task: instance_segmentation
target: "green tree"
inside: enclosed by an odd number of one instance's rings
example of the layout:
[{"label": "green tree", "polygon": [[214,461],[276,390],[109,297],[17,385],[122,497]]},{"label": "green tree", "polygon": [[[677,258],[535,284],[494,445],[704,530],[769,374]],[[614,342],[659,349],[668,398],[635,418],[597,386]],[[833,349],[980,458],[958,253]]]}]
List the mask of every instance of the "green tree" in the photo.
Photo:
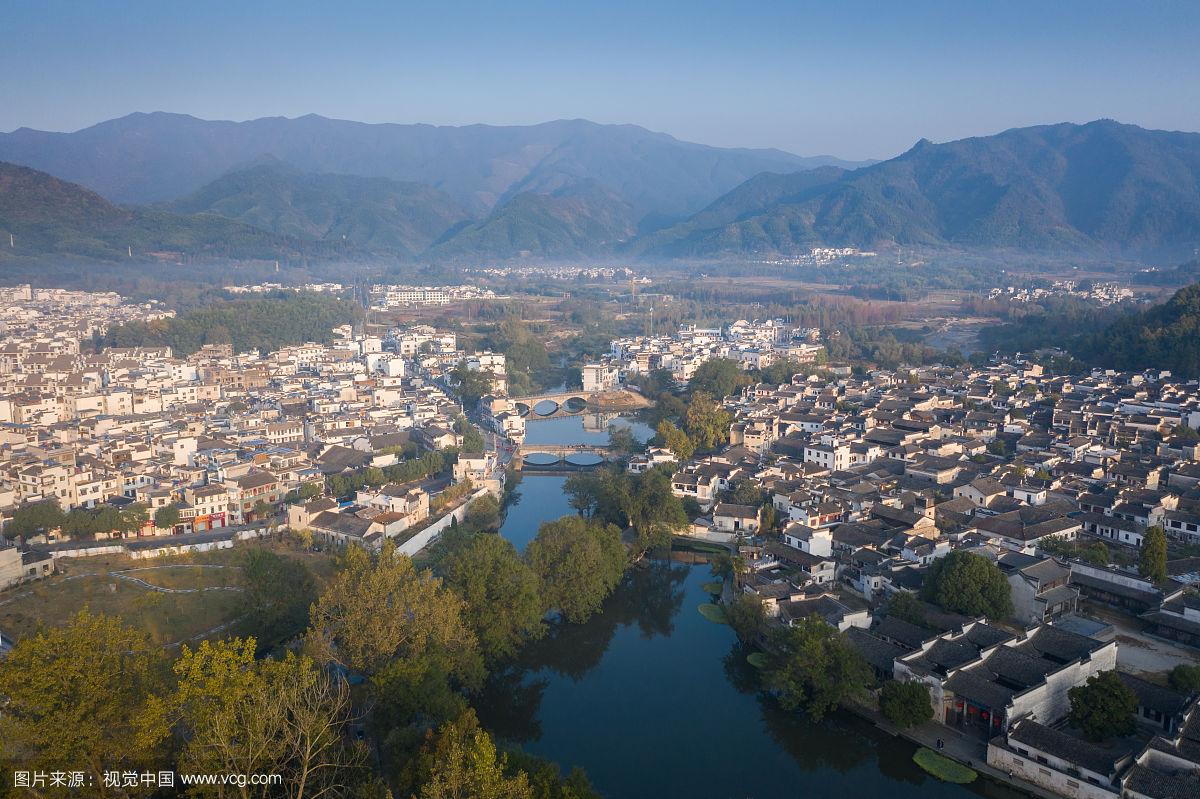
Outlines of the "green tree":
[{"label": "green tree", "polygon": [[[177,734],[181,745],[179,769],[202,773],[281,774],[292,799],[337,795],[355,776],[354,769],[363,761],[364,749],[347,743],[347,726],[351,719],[349,691],[345,681],[326,674],[310,659],[289,653],[283,660],[255,659],[256,644],[253,639],[234,639],[218,642],[203,642],[195,651],[185,646],[174,668],[178,683],[173,691],[152,699],[144,719],[142,741],[155,743]],[[264,786],[244,786],[234,793],[244,797],[267,797],[276,795]],[[195,790],[198,795],[219,797],[230,794],[220,785]]]},{"label": "green tree", "polygon": [[751,376],[741,369],[737,362],[726,358],[712,358],[701,364],[694,373],[688,386],[691,393],[703,392],[719,401],[732,394],[740,388],[753,382]]},{"label": "green tree", "polygon": [[766,616],[761,599],[754,595],[738,592],[733,600],[724,605],[727,621],[741,641],[752,642],[765,630]]},{"label": "green tree", "polygon": [[720,553],[712,558],[710,564],[710,571],[713,575],[732,582],[735,589],[739,586],[741,576],[748,572],[749,567],[744,557],[739,554]]},{"label": "green tree", "polygon": [[41,533],[49,532],[62,526],[66,519],[66,515],[55,501],[48,500],[18,507],[11,518],[4,526],[4,534],[9,537],[24,536],[29,536]]},{"label": "green tree", "polygon": [[455,421],[454,428],[455,432],[463,436],[462,452],[470,453],[479,453],[484,451],[485,443],[483,436],[479,430],[463,415],[459,414]]},{"label": "green tree", "polygon": [[450,555],[444,565],[447,582],[466,602],[465,617],[475,633],[485,660],[493,662],[511,658],[525,641],[540,637],[545,631],[538,577],[520,557],[512,543],[497,534],[482,534],[476,536],[465,546]]},{"label": "green tree", "polygon": [[686,413],[685,426],[688,436],[698,450],[708,450],[713,449],[728,441],[729,429],[732,418],[726,410],[712,400],[711,396],[703,392],[698,392],[693,394]]},{"label": "green tree", "polygon": [[777,692],[782,705],[789,710],[804,709],[815,722],[842,702],[861,695],[872,679],[871,670],[858,653],[836,629],[814,614],[773,635],[769,664],[764,674],[767,686]]},{"label": "green tree", "polygon": [[1167,545],[1165,533],[1162,527],[1157,525],[1146,528],[1138,560],[1138,571],[1141,576],[1157,584],[1165,582],[1167,578]]},{"label": "green tree", "polygon": [[252,548],[245,553],[242,564],[243,593],[242,598],[244,613],[242,624],[247,631],[251,632],[264,651],[302,634],[307,624],[309,609],[317,596],[316,583],[310,570],[302,561],[292,557],[285,557],[266,549]]},{"label": "green tree", "polygon": [[177,504],[172,503],[157,509],[154,514],[154,523],[156,528],[162,530],[172,530],[180,521],[180,512]]},{"label": "green tree", "polygon": [[480,398],[491,393],[493,377],[492,372],[470,369],[465,359],[452,369],[449,374],[453,383],[457,388],[457,392],[462,404],[468,408],[473,408],[478,402]]},{"label": "green tree", "polygon": [[484,675],[477,640],[464,618],[464,602],[428,570],[418,571],[408,556],[397,554],[391,541],[385,543],[381,552],[373,556],[360,547],[348,547],[340,569],[312,608],[307,644],[321,661],[332,661],[358,672],[372,675],[393,660],[405,661],[428,657],[436,658],[446,674],[472,686],[478,685]]},{"label": "green tree", "polygon": [[1175,690],[1189,695],[1200,693],[1200,665],[1186,664],[1177,664],[1169,674],[1169,684]]},{"label": "green tree", "polygon": [[732,489],[726,495],[726,501],[731,503],[756,507],[761,505],[764,501],[763,490],[754,479],[745,479],[737,482]]},{"label": "green tree", "polygon": [[498,751],[492,738],[479,725],[474,713],[468,710],[458,718],[441,726],[436,733],[430,732],[419,753],[406,767],[400,784],[421,799],[534,799],[527,775],[523,770],[509,776],[507,755]]},{"label": "green tree", "polygon": [[133,503],[119,511],[117,529],[124,534],[131,534],[139,532],[150,518],[148,511],[145,505],[138,503]]},{"label": "green tree", "polygon": [[887,607],[887,615],[921,627],[927,627],[927,622],[925,616],[925,607],[915,594],[909,591],[900,590],[894,594]]},{"label": "green tree", "polygon": [[879,699],[880,710],[889,721],[902,728],[915,726],[933,718],[933,710],[928,687],[920,682],[904,682],[889,680],[882,686]]},{"label": "green tree", "polygon": [[602,603],[620,582],[626,566],[626,552],[617,526],[573,516],[568,516],[541,524],[537,535],[527,548],[527,560],[541,581],[543,604],[550,609],[558,610],[566,620],[575,623],[584,621],[600,609]]},{"label": "green tree", "polygon": [[631,490],[624,493],[625,503],[622,509],[629,525],[633,527],[637,537],[637,547],[643,552],[651,550],[662,550],[670,547],[672,534],[687,527],[689,521],[680,499],[672,493],[670,476],[661,468],[653,468],[633,478]]},{"label": "green tree", "polygon": [[1005,619],[1013,613],[1011,588],[1004,575],[996,565],[983,556],[963,550],[959,550],[935,560],[926,573],[921,591],[922,598],[938,605],[944,609],[970,616],[983,615],[990,619]]},{"label": "green tree", "polygon": [[643,451],[644,445],[635,437],[631,428],[627,426],[614,424],[608,428],[609,446],[617,452],[625,454],[637,453]]},{"label": "green tree", "polygon": [[671,451],[679,462],[686,463],[691,457],[695,449],[691,440],[685,432],[668,420],[664,419],[659,422],[656,432],[659,439],[665,447]]},{"label": "green tree", "polygon": [[1132,734],[1136,728],[1137,696],[1120,678],[1115,670],[1099,672],[1088,679],[1084,685],[1073,687],[1068,692],[1070,710],[1068,718],[1071,725],[1081,730],[1089,740],[1097,742]]},{"label": "green tree", "polygon": [[160,687],[164,674],[161,650],[151,645],[146,634],[123,625],[119,619],[80,612],[65,626],[47,629],[17,642],[0,667],[0,694],[5,702],[0,718],[0,757],[23,768],[48,772],[71,768],[87,771],[99,796],[126,796],[124,791],[103,789],[103,772],[142,764],[160,754],[161,747],[143,747],[139,742],[139,731],[148,695]]}]

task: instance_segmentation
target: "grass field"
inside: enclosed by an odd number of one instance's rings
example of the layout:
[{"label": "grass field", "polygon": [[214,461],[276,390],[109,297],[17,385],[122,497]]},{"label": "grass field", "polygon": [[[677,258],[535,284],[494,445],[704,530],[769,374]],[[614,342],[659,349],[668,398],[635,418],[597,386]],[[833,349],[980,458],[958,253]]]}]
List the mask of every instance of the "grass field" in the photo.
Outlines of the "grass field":
[{"label": "grass field", "polygon": [[169,645],[211,635],[218,636],[244,613],[240,563],[250,547],[270,548],[282,555],[303,560],[314,573],[320,586],[334,572],[336,560],[328,554],[299,551],[266,542],[243,543],[231,549],[148,560],[136,560],[124,557],[106,557],[60,560],[60,573],[45,580],[0,593],[0,630],[16,639],[36,633],[40,626],[61,626],[81,610],[116,616],[135,628],[146,631],[157,644]]},{"label": "grass field", "polygon": [[913,755],[913,760],[924,770],[942,781],[959,784],[967,784],[977,779],[977,773],[969,768],[928,748],[921,748]]},{"label": "grass field", "polygon": [[698,606],[698,611],[708,620],[715,623],[724,624],[728,623],[725,611],[720,605],[709,603],[705,603]]}]

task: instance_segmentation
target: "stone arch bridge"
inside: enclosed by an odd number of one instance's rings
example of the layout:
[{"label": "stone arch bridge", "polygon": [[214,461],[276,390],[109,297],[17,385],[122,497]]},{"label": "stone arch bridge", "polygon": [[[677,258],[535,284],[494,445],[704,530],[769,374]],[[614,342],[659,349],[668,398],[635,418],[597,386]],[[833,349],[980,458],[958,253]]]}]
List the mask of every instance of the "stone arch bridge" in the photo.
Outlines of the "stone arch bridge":
[{"label": "stone arch bridge", "polygon": [[[650,404],[645,398],[635,392],[623,389],[604,391],[595,391],[571,390],[522,396],[510,397],[522,417],[537,419],[548,419],[582,414],[590,408],[616,411],[625,410],[635,410]],[[539,413],[534,407],[545,402],[554,403],[554,409],[547,413]]]}]

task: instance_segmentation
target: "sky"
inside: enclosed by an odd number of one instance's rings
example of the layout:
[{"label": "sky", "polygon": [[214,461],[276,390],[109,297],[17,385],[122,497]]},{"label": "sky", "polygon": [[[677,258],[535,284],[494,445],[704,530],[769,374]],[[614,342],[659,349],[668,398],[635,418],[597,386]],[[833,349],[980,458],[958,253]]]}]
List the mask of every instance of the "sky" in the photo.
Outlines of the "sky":
[{"label": "sky", "polygon": [[247,0],[61,2],[57,0],[5,0],[0,18],[0,132],[23,126],[67,132],[135,111],[173,111],[215,120],[316,114],[365,122],[526,124],[565,118],[636,124],[680,138],[720,146],[775,147],[803,155],[827,154],[856,159],[891,157],[923,137],[943,141],[1033,124],[1112,118],[1152,128],[1200,131],[1200,0],[1038,0],[925,0],[800,2],[676,0],[590,0],[459,2]]}]

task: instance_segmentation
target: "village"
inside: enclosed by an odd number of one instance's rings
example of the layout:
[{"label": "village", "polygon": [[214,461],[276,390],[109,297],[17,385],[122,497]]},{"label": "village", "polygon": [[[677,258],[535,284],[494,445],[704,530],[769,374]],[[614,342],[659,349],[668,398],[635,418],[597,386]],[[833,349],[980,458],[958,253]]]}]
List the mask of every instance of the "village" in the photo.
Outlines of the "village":
[{"label": "village", "polygon": [[[1173,676],[1200,660],[1200,388],[1159,372],[1051,376],[1029,360],[885,370],[826,362],[820,332],[769,319],[613,340],[608,354],[581,367],[582,385],[539,397],[509,397],[504,353],[460,350],[455,333],[427,325],[400,325],[371,336],[349,324],[335,329],[330,344],[307,343],[259,353],[210,344],[183,358],[162,347],[92,349],[93,338],[116,323],[159,318],[161,309],[123,304],[117,296],[18,289],[0,314],[7,336],[0,354],[0,496],[4,525],[0,548],[0,590],[51,577],[60,559],[120,555],[138,559],[224,548],[280,530],[302,531],[313,547],[381,549],[388,540],[407,556],[423,552],[481,496],[501,497],[519,459],[527,421],[555,413],[576,413],[604,393],[640,393],[648,380],[684,388],[706,364],[725,363],[744,376],[783,366],[788,379],[770,383],[739,379],[714,412],[723,423],[711,446],[694,447],[657,436],[635,453],[612,453],[626,473],[667,472],[672,493],[688,507],[688,525],[672,530],[680,544],[726,553],[731,567],[719,596],[726,607],[749,600],[762,610],[764,629],[795,626],[815,616],[838,631],[870,666],[878,682],[923,685],[938,746],[950,757],[1042,795],[1162,799],[1190,794],[1200,762],[1200,696]],[[1066,725],[1075,691],[1108,673],[1136,699],[1136,728],[1108,741],[1088,740]],[[1009,601],[1003,615],[954,612],[925,588],[942,568],[969,555],[1000,571]],[[478,387],[474,408],[463,402],[467,382]]]}]

